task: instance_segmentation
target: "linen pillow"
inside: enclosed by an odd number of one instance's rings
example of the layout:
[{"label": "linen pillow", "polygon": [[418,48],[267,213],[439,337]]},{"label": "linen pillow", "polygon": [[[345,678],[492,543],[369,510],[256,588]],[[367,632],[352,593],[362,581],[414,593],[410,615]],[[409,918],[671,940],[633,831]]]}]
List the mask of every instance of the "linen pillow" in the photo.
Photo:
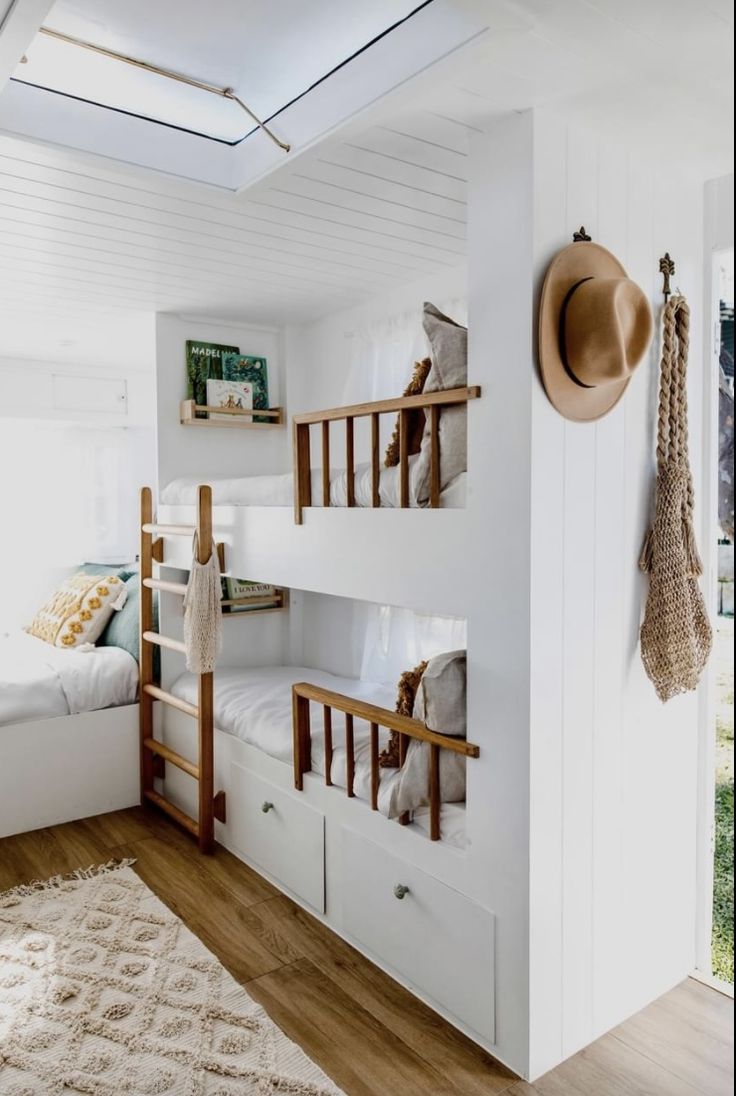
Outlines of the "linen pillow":
[{"label": "linen pillow", "polygon": [[[395,709],[396,713],[412,717],[417,689],[423,673],[428,665],[427,661],[422,661],[418,666],[401,674],[398,684],[398,693]],[[392,730],[387,745],[379,756],[379,766],[385,768],[398,768],[400,763],[399,733]]]},{"label": "linen pillow", "polygon": [[[414,455],[420,453],[425,426],[425,411],[421,408],[409,409],[408,416],[408,455]],[[411,396],[421,394],[432,365],[431,359],[426,358],[421,361],[415,362],[412,377],[401,396]],[[395,427],[385,455],[385,467],[396,467],[400,461],[400,415],[397,415]]]},{"label": "linen pillow", "polygon": [[126,589],[118,576],[113,574],[88,575],[81,571],[67,578],[38,612],[25,631],[57,647],[72,649],[87,644],[94,644],[106,626],[116,608],[122,607],[126,597]]},{"label": "linen pillow", "polygon": [[125,563],[117,564],[86,562],[76,569],[76,573],[81,573],[89,575],[107,575],[114,574],[124,583],[134,572],[134,565]]},{"label": "linen pillow", "polygon": [[125,587],[127,594],[126,602],[121,609],[112,616],[97,642],[97,646],[117,646],[129,652],[139,662],[139,574],[133,574],[125,579]]},{"label": "linen pillow", "polygon": [[[424,723],[429,729],[453,737],[466,738],[466,651],[455,651],[439,655],[429,661],[419,683],[412,716]],[[379,803],[381,810],[391,818],[429,804],[429,744],[418,740],[411,740],[404,764],[397,774],[388,780],[386,790]],[[464,756],[440,749],[440,794],[442,802],[463,802],[466,795],[466,760]]]},{"label": "linen pillow", "polygon": [[[432,366],[424,386],[425,393],[467,386],[468,380],[467,353],[467,329],[442,313],[428,301],[423,309],[423,327],[432,351]],[[440,458],[440,480],[442,489],[460,473],[467,470],[467,405],[463,404],[441,409],[439,424]],[[430,488],[430,456],[431,438],[429,420],[425,425],[420,455],[415,463],[412,475],[414,496],[421,505],[428,500]]]},{"label": "linen pillow", "polygon": [[[127,598],[122,609],[114,614],[97,642],[97,646],[102,647],[114,646],[124,649],[138,662],[140,661],[139,609],[140,599],[139,573],[133,573],[124,581],[127,592]],[[153,610],[152,631],[158,631],[159,623],[158,612],[159,608],[158,593],[153,594]],[[153,652],[154,676],[159,677],[160,648],[155,647]]]}]

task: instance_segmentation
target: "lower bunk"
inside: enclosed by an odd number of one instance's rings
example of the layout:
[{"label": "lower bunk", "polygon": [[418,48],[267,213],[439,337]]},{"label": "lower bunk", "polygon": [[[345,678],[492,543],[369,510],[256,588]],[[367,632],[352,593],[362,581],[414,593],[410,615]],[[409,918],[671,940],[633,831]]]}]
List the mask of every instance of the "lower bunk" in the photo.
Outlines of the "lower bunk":
[{"label": "lower bunk", "polygon": [[[438,802],[434,808],[436,833],[432,833],[433,808],[429,801],[398,812],[395,807],[402,768],[386,763],[392,731],[379,721],[394,716],[395,688],[299,666],[273,666],[255,669],[223,668],[217,671],[214,693],[214,727],[293,769],[296,784],[304,782],[298,778],[307,771],[323,778],[328,786],[344,789],[350,796],[363,800],[388,817],[396,816],[403,825],[412,825],[420,832],[460,849],[465,846],[465,804],[462,798],[455,802]],[[344,731],[333,725],[332,706],[323,701],[312,704],[309,723],[310,763],[307,770],[299,759],[296,710],[300,683],[312,689],[355,704],[345,703],[341,710],[347,709]],[[196,675],[184,673],[173,683],[171,694],[193,707],[197,704],[199,680]],[[444,738],[443,747],[457,747],[464,756],[477,756],[477,749],[463,740]],[[373,723],[359,714],[368,704],[380,709]],[[415,799],[425,798],[422,788]]]},{"label": "lower bunk", "polygon": [[[477,900],[464,802],[441,804],[439,841],[430,842],[431,810],[428,804],[414,811],[409,825],[401,826],[371,809],[372,761],[375,752],[370,721],[354,716],[354,798],[347,795],[349,765],[343,728],[334,719],[331,762],[326,742],[322,691],[359,711],[373,703],[390,718],[394,713],[395,690],[303,667],[278,666],[261,669],[221,669],[216,672],[214,718],[214,784],[227,795],[226,819],[216,824],[217,840],[486,1049],[495,1049],[495,916]],[[292,698],[301,688],[320,690],[320,701],[311,703],[312,768],[303,774],[303,791],[295,785]],[[166,745],[185,757],[195,749],[194,723],[183,711],[158,703],[154,712]],[[188,813],[196,812],[196,783],[174,766],[167,765],[161,791]],[[189,705],[196,697],[196,677],[184,674],[171,687],[171,695]],[[387,789],[396,778],[396,769],[386,768],[380,773]],[[380,752],[389,748],[389,729],[379,731]]]}]

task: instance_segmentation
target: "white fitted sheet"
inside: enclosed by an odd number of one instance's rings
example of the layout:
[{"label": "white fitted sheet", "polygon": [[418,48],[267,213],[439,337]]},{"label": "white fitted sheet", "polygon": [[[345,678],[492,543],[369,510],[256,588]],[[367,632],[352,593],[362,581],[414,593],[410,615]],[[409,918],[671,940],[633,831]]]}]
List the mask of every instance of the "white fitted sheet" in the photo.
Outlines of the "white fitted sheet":
[{"label": "white fitted sheet", "polygon": [[[396,688],[343,677],[306,667],[272,666],[258,669],[228,668],[218,669],[215,674],[214,718],[216,727],[290,766],[293,762],[292,713],[292,684],[305,681],[394,711]],[[359,798],[369,801],[371,785],[370,747],[370,727],[364,720],[354,719],[355,760],[354,793]],[[465,847],[465,804],[442,804],[440,821],[442,840],[457,847]],[[311,704],[312,771],[324,776],[325,766],[323,710],[321,705]],[[346,752],[342,742],[342,722],[340,713],[333,714],[333,755],[331,774],[333,785],[346,787]],[[185,673],[176,680],[170,691],[181,699],[196,705],[198,682],[196,675]],[[429,829],[429,808],[419,808],[413,815],[414,823],[425,832]],[[379,732],[380,749],[386,744],[390,733],[381,728]],[[386,779],[395,773],[396,769],[381,769],[381,777]]]},{"label": "white fitted sheet", "polygon": [[[292,506],[294,497],[293,476],[289,474],[207,479],[212,488],[214,505],[254,506]],[[162,490],[160,502],[164,505],[196,505],[198,487],[202,478],[183,477],[172,481]],[[382,507],[399,508],[399,468],[382,468],[380,476],[380,493]],[[370,464],[357,465],[355,473],[355,503],[357,507],[372,507],[372,481]],[[460,473],[442,492],[440,498],[441,505],[446,508],[461,508],[465,506],[467,473]],[[332,507],[343,507],[347,506],[347,473],[343,470],[332,470],[330,496]],[[320,469],[312,472],[312,499],[315,506],[322,506],[322,474]],[[417,506],[416,498],[410,498],[410,506]]]},{"label": "white fitted sheet", "polygon": [[138,665],[128,652],[116,647],[98,647],[86,652],[60,649],[24,632],[0,633],[0,726],[86,712],[134,703],[137,697],[138,681]]}]

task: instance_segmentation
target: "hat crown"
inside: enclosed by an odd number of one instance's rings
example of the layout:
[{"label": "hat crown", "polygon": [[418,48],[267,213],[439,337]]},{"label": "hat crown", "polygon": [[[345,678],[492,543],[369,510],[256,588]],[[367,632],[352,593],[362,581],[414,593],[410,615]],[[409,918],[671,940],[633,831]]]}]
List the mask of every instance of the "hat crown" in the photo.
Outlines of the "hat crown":
[{"label": "hat crown", "polygon": [[561,349],[566,367],[574,380],[583,387],[595,388],[624,381],[631,376],[645,355],[653,334],[653,319],[650,304],[641,287],[626,277],[594,277],[584,278],[571,288],[561,316]]}]

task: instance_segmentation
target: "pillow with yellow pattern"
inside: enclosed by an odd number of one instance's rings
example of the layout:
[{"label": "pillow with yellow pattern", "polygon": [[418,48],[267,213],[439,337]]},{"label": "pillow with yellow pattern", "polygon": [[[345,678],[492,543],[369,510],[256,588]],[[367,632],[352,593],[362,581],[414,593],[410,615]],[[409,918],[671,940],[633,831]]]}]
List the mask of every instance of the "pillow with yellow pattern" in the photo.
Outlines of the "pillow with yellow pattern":
[{"label": "pillow with yellow pattern", "polygon": [[123,582],[115,575],[76,573],[67,578],[38,612],[25,631],[57,647],[72,649],[87,644],[94,644],[106,627],[115,610],[120,609],[125,602],[127,592]]}]

